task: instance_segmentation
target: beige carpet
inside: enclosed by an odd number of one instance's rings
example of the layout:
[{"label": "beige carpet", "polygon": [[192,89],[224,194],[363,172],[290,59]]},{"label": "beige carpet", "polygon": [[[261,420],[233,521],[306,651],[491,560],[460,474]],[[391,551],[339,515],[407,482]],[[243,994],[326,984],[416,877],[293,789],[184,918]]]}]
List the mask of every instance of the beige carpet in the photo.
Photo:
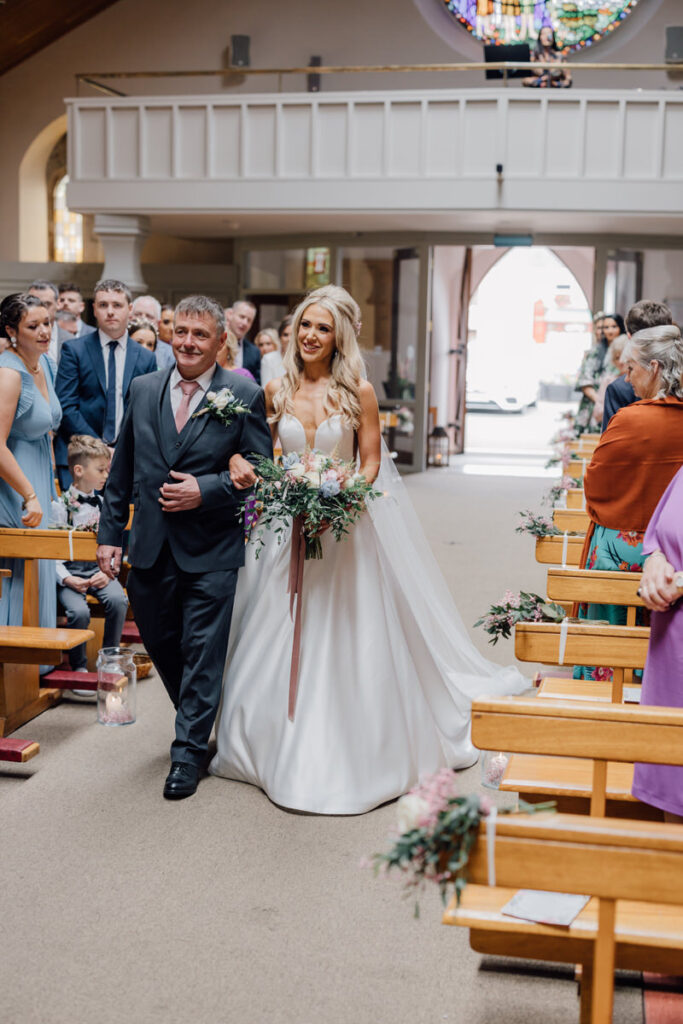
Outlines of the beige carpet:
[{"label": "beige carpet", "polygon": [[[395,814],[393,805],[353,818],[320,818],[283,812],[252,787],[211,778],[202,782],[197,795],[181,803],[167,803],[160,797],[172,734],[172,709],[157,678],[139,684],[139,720],[133,727],[109,729],[96,725],[94,707],[63,702],[17,733],[41,741],[41,754],[32,763],[0,772],[0,1021],[4,1024],[318,1024],[438,1024],[577,1024],[576,986],[566,977],[493,970],[469,949],[466,932],[440,925],[440,902],[434,891],[424,895],[420,920],[415,920],[395,881],[379,879],[358,866],[362,857],[382,848]],[[532,539],[514,534],[514,511],[537,504],[546,483],[531,479],[472,477],[444,469],[407,480],[415,504],[468,625],[508,587],[542,590],[544,573],[534,562]],[[619,989],[614,1019],[623,1024],[642,1024],[641,995],[636,988]],[[463,790],[478,786],[478,768],[462,774]],[[497,662],[511,659],[511,647],[500,644],[490,652]]]}]

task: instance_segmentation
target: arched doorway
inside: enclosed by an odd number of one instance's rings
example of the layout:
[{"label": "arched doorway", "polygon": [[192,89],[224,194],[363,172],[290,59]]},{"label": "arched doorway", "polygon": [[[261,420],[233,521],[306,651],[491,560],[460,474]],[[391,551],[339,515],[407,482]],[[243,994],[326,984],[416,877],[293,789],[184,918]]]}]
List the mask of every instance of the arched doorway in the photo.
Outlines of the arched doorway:
[{"label": "arched doorway", "polygon": [[468,416],[465,451],[540,450],[546,446],[560,412],[574,404],[573,385],[581,359],[591,340],[591,307],[578,276],[585,278],[588,268],[579,251],[561,258],[559,252],[540,246],[511,248],[492,265],[474,288],[469,303],[467,341],[466,402]]}]

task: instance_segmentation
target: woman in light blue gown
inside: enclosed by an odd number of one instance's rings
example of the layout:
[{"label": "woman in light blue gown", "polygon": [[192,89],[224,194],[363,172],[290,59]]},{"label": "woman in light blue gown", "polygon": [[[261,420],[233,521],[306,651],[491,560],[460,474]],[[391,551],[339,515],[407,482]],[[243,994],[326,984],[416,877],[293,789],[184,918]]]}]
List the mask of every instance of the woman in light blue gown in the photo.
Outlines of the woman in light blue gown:
[{"label": "woman in light blue gown", "polygon": [[[47,310],[34,295],[16,294],[4,299],[0,305],[0,332],[10,340],[10,348],[0,355],[0,528],[47,528],[51,501],[54,490],[50,432],[56,430],[61,420],[61,410],[54,388],[54,367],[47,354],[51,331]],[[20,559],[0,559],[0,567],[11,569],[12,577],[4,580],[0,600],[0,625],[22,625],[24,564]],[[56,575],[54,561],[41,560],[39,572],[40,626],[54,627],[56,623]]]}]

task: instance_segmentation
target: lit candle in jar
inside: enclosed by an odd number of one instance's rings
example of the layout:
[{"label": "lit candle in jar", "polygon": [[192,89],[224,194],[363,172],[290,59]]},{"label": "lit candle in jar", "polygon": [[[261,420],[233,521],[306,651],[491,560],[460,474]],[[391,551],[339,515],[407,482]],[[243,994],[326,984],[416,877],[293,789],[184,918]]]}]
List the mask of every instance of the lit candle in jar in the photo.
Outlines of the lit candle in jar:
[{"label": "lit candle in jar", "polygon": [[115,715],[119,713],[123,710],[123,697],[118,693],[112,692],[107,694],[105,704],[106,711],[108,715]]}]

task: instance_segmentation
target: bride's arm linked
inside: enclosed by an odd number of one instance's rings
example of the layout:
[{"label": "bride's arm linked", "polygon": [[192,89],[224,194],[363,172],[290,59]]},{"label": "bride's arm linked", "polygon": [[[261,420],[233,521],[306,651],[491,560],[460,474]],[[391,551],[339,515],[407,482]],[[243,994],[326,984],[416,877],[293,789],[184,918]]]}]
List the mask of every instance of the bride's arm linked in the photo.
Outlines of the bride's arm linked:
[{"label": "bride's arm linked", "polygon": [[[258,478],[251,464],[243,455],[236,453],[231,458],[229,462],[230,477],[234,487],[239,490],[244,490],[254,486]],[[264,391],[267,418],[271,416],[273,411],[272,397],[280,383],[279,379],[268,382]],[[274,445],[277,437],[277,424],[269,424]]]},{"label": "bride's arm linked", "polygon": [[362,381],[360,385],[360,393],[361,415],[357,433],[359,461],[359,471],[370,484],[374,483],[378,475],[381,462],[381,435],[378,404],[374,389],[368,381]]}]

